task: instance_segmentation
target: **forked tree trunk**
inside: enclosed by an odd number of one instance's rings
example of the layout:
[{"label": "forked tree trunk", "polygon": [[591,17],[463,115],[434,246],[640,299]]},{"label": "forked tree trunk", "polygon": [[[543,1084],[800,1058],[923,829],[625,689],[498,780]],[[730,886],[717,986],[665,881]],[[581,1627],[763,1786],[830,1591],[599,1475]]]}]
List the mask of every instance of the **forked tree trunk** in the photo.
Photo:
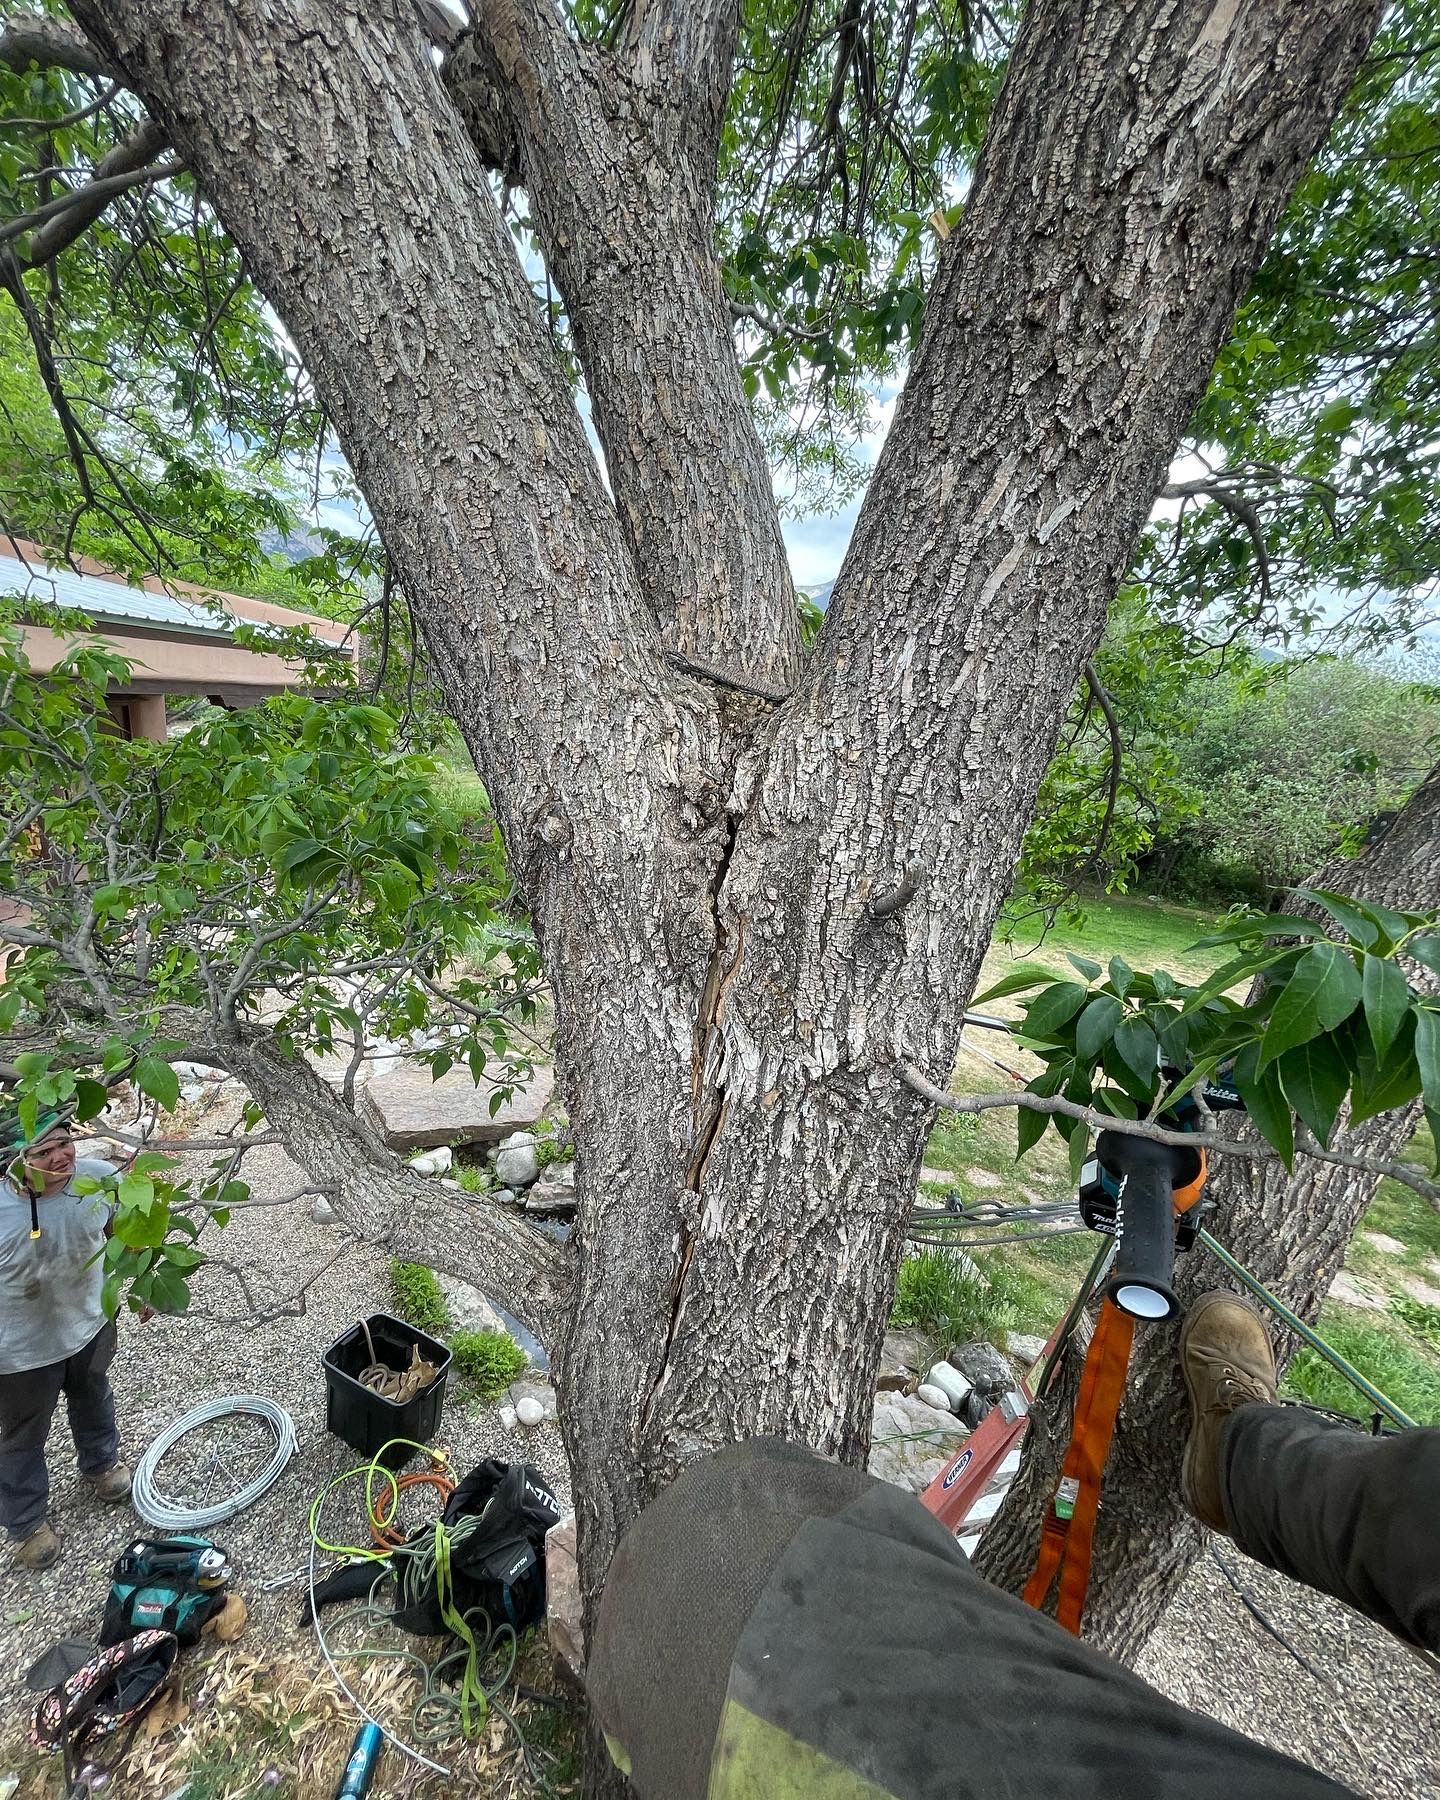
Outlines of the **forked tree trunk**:
[{"label": "forked tree trunk", "polygon": [[[1208,1535],[1179,1505],[1179,1469],[1189,1412],[1175,1354],[1178,1326],[1141,1327],[1130,1385],[1107,1471],[1084,1624],[1085,1638],[1133,1663],[1204,1546]],[[1281,1167],[1216,1157],[1209,1192],[1217,1201],[1212,1233],[1305,1320],[1313,1323],[1376,1189],[1375,1176],[1304,1160],[1290,1178]],[[1317,885],[1406,911],[1440,907],[1440,774],[1432,772],[1382,838],[1354,861],[1336,861],[1315,877]],[[1039,1529],[1066,1443],[1079,1367],[1075,1367],[1054,1402],[1036,1410],[1024,1465],[1000,1516],[983,1538],[976,1562],[986,1577],[1018,1592],[1033,1564]],[[1378,1160],[1392,1159],[1416,1128],[1418,1105],[1341,1132],[1336,1145]],[[1238,1285],[1201,1249],[1187,1257],[1176,1285],[1183,1302],[1212,1287]],[[1282,1368],[1296,1349],[1293,1333],[1274,1332]]]},{"label": "forked tree trunk", "polygon": [[[596,397],[622,520],[603,488],[474,147],[402,0],[76,0],[76,10],[165,124],[295,342],[340,433],[494,804],[541,940],[557,1008],[557,1064],[578,1147],[577,1253],[569,1322],[558,1356],[586,1594],[593,1606],[620,1531],[685,1460],[731,1438],[772,1431],[854,1460],[865,1456],[876,1358],[931,1112],[898,1077],[903,1056],[941,1078],[1065,708],[1178,440],[1293,183],[1322,137],[1375,25],[1379,0],[1038,0],[1026,17],[968,206],[930,290],[925,336],[816,647],[781,705],[738,707],[672,666],[677,644],[791,681],[794,625],[778,609],[774,507],[757,519],[755,448],[723,462],[696,453],[748,431],[733,367],[675,365],[683,404],[729,408],[718,422],[683,418],[657,447],[653,320],[620,355],[613,323],[567,292],[590,385]],[[534,211],[572,285],[594,279],[622,295],[627,272],[576,214],[614,182],[580,180],[539,141],[551,92],[519,4],[477,7],[490,76],[521,91],[510,120],[528,178],[555,184]],[[733,32],[734,6],[656,2],[618,69],[587,53],[582,79],[608,83],[618,118],[652,103],[692,107]],[[681,531],[616,462],[674,458],[667,508],[705,496]],[[694,237],[646,267],[690,269],[716,360],[719,284],[696,277]],[[675,582],[711,519],[724,521],[722,563]],[[658,125],[653,162],[637,136],[623,146],[639,181],[674,177]],[[908,906],[877,919],[869,904],[910,870]]]}]

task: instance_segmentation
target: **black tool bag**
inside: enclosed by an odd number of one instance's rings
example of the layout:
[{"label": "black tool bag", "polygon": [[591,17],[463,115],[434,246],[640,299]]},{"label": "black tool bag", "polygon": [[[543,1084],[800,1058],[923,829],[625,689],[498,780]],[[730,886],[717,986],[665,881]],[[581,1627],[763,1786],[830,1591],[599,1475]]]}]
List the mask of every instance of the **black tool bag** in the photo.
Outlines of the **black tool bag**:
[{"label": "black tool bag", "polygon": [[[474,1521],[453,1537],[450,1561],[455,1610],[462,1614],[481,1606],[494,1624],[508,1623],[518,1632],[542,1620],[545,1609],[544,1543],[547,1531],[562,1517],[560,1504],[540,1473],[533,1466],[487,1459],[468,1475],[448,1501],[441,1522],[454,1531],[465,1522]],[[434,1526],[416,1532],[394,1560],[402,1599],[393,1622],[418,1635],[435,1636],[447,1630],[437,1595],[433,1571],[418,1585],[408,1552],[428,1553],[434,1546]]]}]

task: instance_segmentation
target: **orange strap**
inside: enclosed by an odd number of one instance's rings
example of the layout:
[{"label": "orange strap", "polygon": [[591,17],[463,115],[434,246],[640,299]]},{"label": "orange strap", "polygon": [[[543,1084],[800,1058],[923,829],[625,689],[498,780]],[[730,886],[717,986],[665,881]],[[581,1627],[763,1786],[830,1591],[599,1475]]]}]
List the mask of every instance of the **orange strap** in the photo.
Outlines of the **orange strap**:
[{"label": "orange strap", "polygon": [[1086,1359],[1075,1410],[1071,1439],[1065,1455],[1057,1493],[1044,1523],[1035,1567],[1024,1591],[1024,1601],[1037,1610],[1045,1607],[1058,1570],[1060,1583],[1056,1621],[1078,1637],[1086,1597],[1102,1479],[1125,1386],[1136,1321],[1108,1299],[1103,1304]]}]

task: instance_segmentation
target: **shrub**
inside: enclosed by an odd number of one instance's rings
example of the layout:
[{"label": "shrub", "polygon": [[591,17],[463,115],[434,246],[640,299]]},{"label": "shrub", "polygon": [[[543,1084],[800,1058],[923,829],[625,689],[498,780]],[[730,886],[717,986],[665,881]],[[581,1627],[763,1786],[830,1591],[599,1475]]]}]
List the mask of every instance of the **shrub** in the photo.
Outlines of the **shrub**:
[{"label": "shrub", "polygon": [[478,1194],[491,1191],[494,1185],[490,1172],[482,1165],[463,1163],[458,1163],[453,1166],[454,1179],[462,1190],[474,1194]]},{"label": "shrub", "polygon": [[424,1266],[392,1259],[390,1266],[391,1291],[397,1313],[417,1328],[433,1335],[442,1335],[450,1329],[451,1319],[443,1291],[434,1273]]},{"label": "shrub", "polygon": [[526,1367],[526,1356],[516,1342],[507,1332],[487,1330],[458,1330],[452,1336],[450,1344],[455,1366],[466,1385],[483,1399],[492,1400],[498,1397]]},{"label": "shrub", "polygon": [[1004,1347],[1007,1331],[1018,1323],[1014,1299],[976,1277],[961,1258],[946,1250],[925,1250],[901,1264],[891,1322],[898,1326],[915,1326],[928,1333],[943,1349],[980,1338]]},{"label": "shrub", "polygon": [[568,1126],[562,1125],[558,1130],[540,1138],[536,1146],[537,1163],[542,1170],[552,1164],[575,1160],[575,1143],[568,1133]]}]

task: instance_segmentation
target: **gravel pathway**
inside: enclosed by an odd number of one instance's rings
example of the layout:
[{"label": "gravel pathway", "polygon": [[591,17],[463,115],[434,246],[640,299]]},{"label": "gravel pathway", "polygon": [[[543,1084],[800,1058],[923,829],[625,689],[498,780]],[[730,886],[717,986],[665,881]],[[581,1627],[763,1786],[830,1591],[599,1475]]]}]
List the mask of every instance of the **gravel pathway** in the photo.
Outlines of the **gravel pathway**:
[{"label": "gravel pathway", "polygon": [[[262,1583],[308,1564],[308,1509],[323,1484],[361,1459],[325,1429],[325,1386],[320,1358],[330,1343],[362,1314],[391,1309],[387,1258],[370,1246],[354,1245],[309,1291],[304,1316],[235,1324],[198,1316],[203,1309],[226,1315],[241,1311],[234,1281],[215,1271],[198,1284],[195,1315],[140,1324],[127,1313],[120,1320],[120,1346],[113,1372],[126,1458],[133,1464],[158,1432],[199,1401],[243,1391],[267,1394],[291,1411],[301,1449],[281,1479],[254,1507],[211,1533],[230,1553],[237,1588],[250,1607],[246,1649],[305,1652],[314,1638],[296,1625],[303,1583],[264,1593]],[[6,1557],[0,1573],[0,1741],[34,1702],[23,1686],[24,1670],[59,1637],[97,1634],[112,1561],[140,1526],[129,1508],[102,1507],[79,1488],[62,1413],[51,1434],[52,1518],[66,1543],[60,1563],[41,1575],[22,1573]],[[339,1228],[314,1224],[304,1201],[283,1209],[237,1210],[213,1247],[276,1294],[290,1293],[344,1241]],[[502,1428],[497,1407],[460,1399],[452,1385],[437,1438],[463,1473],[487,1456],[533,1462],[568,1505],[568,1477],[558,1429],[552,1421],[534,1430]],[[245,1173],[256,1196],[277,1196],[299,1187],[305,1179],[278,1147],[265,1146],[247,1156]],[[363,1501],[356,1483],[336,1494],[325,1520],[345,1534],[362,1531]],[[213,1111],[204,1123],[208,1132],[225,1118]]]},{"label": "gravel pathway", "polygon": [[1440,1800],[1440,1676],[1380,1628],[1338,1603],[1256,1564],[1225,1543],[1220,1553],[1249,1596],[1311,1666],[1307,1668],[1253,1618],[1211,1554],[1200,1559],[1138,1663],[1138,1673],[1173,1698],[1279,1750],[1290,1753],[1374,1800]]}]

